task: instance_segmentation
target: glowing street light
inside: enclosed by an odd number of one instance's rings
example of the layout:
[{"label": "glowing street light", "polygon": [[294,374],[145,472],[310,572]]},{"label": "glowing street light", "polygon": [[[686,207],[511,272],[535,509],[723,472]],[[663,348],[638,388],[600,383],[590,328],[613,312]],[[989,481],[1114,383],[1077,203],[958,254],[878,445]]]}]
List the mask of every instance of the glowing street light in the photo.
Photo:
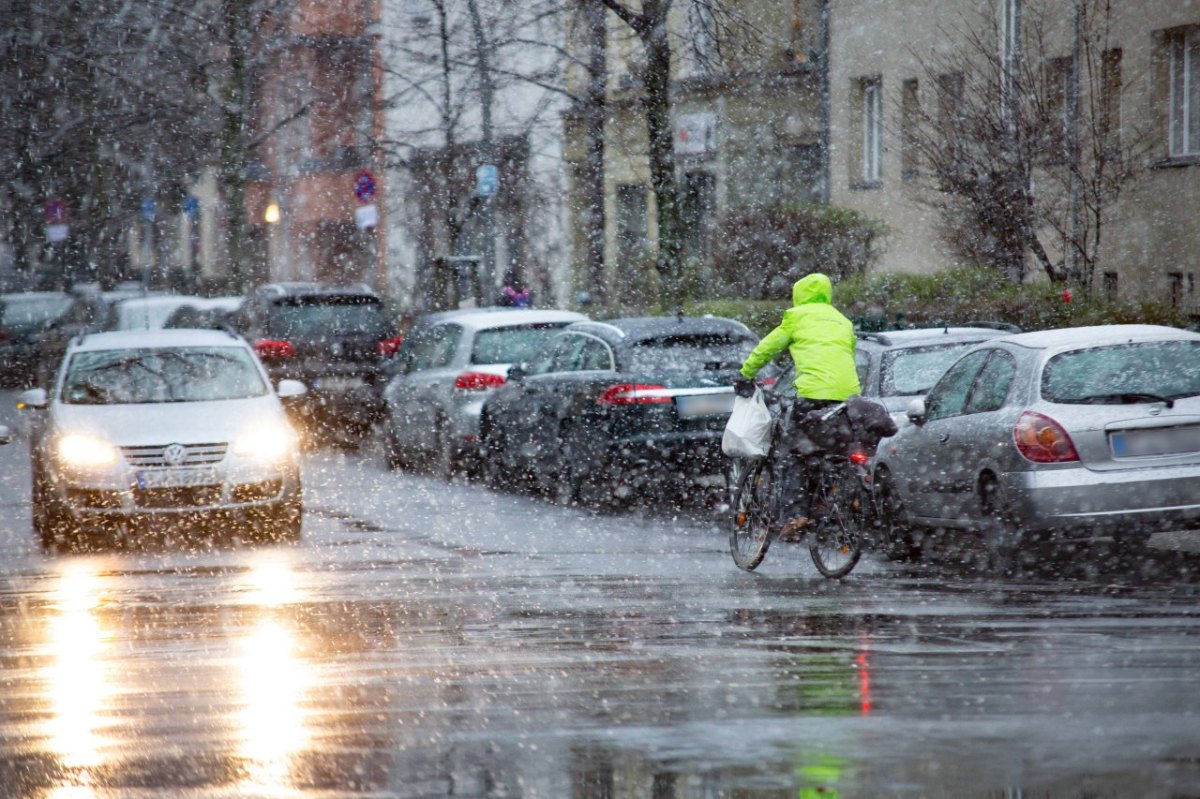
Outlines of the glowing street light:
[{"label": "glowing street light", "polygon": [[264,212],[264,222],[271,224],[277,224],[280,220],[280,210],[277,203],[271,202],[266,208]]}]

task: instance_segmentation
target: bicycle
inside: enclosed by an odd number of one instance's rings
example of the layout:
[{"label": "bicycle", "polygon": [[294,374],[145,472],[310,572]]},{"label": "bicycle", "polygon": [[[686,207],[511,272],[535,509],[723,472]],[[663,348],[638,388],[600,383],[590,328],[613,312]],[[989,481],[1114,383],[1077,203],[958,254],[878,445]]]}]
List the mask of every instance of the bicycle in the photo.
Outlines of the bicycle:
[{"label": "bicycle", "polygon": [[[811,502],[810,523],[802,532],[801,540],[807,539],[811,558],[819,572],[827,578],[840,578],[849,575],[861,557],[874,506],[869,473],[866,468],[870,455],[855,444],[834,445],[804,457],[804,465]],[[739,568],[751,572],[761,563],[783,525],[781,488],[783,469],[798,467],[777,452],[786,436],[778,413],[769,450],[765,457],[742,463],[734,476],[731,501],[733,521],[730,537],[731,554]],[[846,404],[842,403],[819,414],[820,423],[828,425],[845,412]]]}]

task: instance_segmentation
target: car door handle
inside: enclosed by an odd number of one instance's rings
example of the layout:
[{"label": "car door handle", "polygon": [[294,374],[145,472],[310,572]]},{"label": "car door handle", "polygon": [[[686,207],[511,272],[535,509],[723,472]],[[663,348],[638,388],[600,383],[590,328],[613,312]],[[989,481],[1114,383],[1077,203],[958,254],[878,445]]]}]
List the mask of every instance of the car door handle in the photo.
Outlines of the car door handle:
[{"label": "car door handle", "polygon": [[949,433],[942,432],[938,438],[939,442],[943,444],[948,443],[950,437]]}]

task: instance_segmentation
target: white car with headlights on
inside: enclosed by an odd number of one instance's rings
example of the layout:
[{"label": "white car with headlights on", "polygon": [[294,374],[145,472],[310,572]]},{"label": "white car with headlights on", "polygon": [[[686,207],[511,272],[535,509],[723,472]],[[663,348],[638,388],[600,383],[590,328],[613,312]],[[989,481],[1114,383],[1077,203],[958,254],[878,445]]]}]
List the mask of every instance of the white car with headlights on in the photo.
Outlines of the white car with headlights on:
[{"label": "white car with headlights on", "polygon": [[34,388],[19,396],[19,406],[36,415],[31,435],[33,524],[45,548],[86,538],[90,533],[128,521],[184,522],[207,517],[222,517],[244,525],[255,539],[298,540],[303,516],[297,436],[287,420],[280,398],[303,395],[304,384],[284,379],[275,391],[257,357],[244,339],[221,331],[162,330],[91,334],[70,344],[51,390]]}]

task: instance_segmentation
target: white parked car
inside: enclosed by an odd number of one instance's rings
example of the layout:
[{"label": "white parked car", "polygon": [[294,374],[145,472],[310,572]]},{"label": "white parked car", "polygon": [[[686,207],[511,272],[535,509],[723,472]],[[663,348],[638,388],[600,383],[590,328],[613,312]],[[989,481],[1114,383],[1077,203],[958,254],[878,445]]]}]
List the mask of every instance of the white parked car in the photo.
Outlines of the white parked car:
[{"label": "white parked car", "polygon": [[210,298],[187,295],[172,295],[133,297],[121,300],[112,305],[106,329],[112,331],[161,329],[182,308],[190,308],[197,312],[206,311],[234,312],[242,302],[242,297],[224,297]]},{"label": "white parked car", "polygon": [[244,524],[255,538],[297,540],[303,515],[297,437],[286,416],[280,399],[305,393],[302,382],[283,380],[275,391],[257,357],[244,339],[222,331],[162,330],[91,334],[70,344],[51,390],[32,389],[20,395],[19,406],[38,414],[32,427],[33,521],[44,547],[51,548],[120,521],[148,519],[187,521],[199,517],[223,516]]},{"label": "white parked car", "polygon": [[569,324],[588,319],[582,314],[565,310],[501,308],[450,310],[418,319],[388,366],[394,374],[382,395],[386,406],[385,441],[388,465],[394,469],[422,460],[444,477],[460,466],[472,467],[479,457],[479,420],[484,401],[496,388],[505,384],[510,366],[529,359],[551,338]]}]

